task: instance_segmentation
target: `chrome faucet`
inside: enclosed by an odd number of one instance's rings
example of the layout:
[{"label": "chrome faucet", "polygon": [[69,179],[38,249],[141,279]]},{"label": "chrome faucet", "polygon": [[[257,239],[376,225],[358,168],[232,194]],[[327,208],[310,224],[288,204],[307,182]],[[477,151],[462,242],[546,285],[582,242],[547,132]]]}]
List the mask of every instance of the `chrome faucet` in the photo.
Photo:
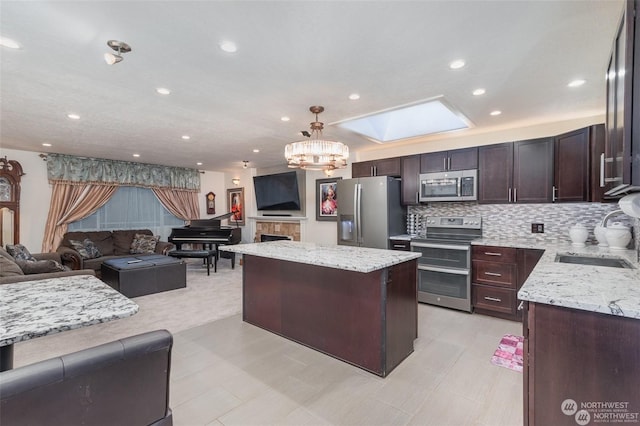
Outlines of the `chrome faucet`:
[{"label": "chrome faucet", "polygon": [[605,217],[604,217],[601,223],[602,228],[603,227],[606,227],[607,222],[611,217],[621,213],[623,213],[624,212],[620,209],[609,212]]}]

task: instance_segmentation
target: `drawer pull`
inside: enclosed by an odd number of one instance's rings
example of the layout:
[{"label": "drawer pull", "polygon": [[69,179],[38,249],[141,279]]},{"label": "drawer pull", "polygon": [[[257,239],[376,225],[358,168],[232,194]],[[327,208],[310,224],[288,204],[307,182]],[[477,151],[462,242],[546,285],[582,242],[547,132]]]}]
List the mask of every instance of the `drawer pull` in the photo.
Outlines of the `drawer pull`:
[{"label": "drawer pull", "polygon": [[403,244],[394,244],[393,247],[396,248],[404,248],[407,247]]},{"label": "drawer pull", "polygon": [[484,272],[485,275],[492,276],[500,277],[503,275],[499,273],[488,272]]},{"label": "drawer pull", "polygon": [[499,298],[485,296],[484,299],[490,301],[495,302],[499,302],[503,301]]},{"label": "drawer pull", "polygon": [[484,252],[485,255],[492,256],[502,256],[502,254],[501,253],[491,252]]},{"label": "drawer pull", "polygon": [[524,301],[521,301],[517,308],[518,311],[523,310],[523,307]]}]

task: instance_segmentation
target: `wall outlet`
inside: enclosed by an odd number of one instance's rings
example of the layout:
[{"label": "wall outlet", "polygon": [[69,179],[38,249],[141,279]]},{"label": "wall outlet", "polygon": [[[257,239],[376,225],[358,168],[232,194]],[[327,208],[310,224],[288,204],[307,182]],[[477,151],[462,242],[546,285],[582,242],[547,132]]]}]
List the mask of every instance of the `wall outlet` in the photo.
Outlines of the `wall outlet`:
[{"label": "wall outlet", "polygon": [[534,233],[544,233],[544,224],[542,223],[532,223],[531,226],[531,232]]}]

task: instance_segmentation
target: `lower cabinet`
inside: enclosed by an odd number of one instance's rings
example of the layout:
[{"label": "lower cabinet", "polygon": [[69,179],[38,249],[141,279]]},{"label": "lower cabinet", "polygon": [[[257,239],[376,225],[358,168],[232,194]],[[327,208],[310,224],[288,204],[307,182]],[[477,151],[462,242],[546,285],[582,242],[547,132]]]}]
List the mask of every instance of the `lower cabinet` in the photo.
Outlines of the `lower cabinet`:
[{"label": "lower cabinet", "polygon": [[525,302],[523,328],[524,337],[523,394],[524,396],[524,426],[551,425],[559,426],[626,424],[638,425],[640,409],[640,346],[637,341],[640,334],[640,320],[624,317],[530,302]]},{"label": "lower cabinet", "polygon": [[488,315],[511,320],[522,321],[522,314],[518,309],[517,292],[525,281],[543,254],[543,250],[490,246],[472,246],[472,302],[475,313]]}]

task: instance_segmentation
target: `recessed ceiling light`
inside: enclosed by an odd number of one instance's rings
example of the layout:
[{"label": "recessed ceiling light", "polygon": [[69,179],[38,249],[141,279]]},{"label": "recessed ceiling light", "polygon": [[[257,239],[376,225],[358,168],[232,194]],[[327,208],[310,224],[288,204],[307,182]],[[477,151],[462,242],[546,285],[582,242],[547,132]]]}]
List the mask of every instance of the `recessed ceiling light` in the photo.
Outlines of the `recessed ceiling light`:
[{"label": "recessed ceiling light", "polygon": [[201,162],[197,162],[196,165],[200,166],[204,163]]},{"label": "recessed ceiling light", "polygon": [[358,100],[360,99],[360,95],[356,93],[353,93],[348,96],[348,98],[351,100]]},{"label": "recessed ceiling light", "polygon": [[485,89],[481,88],[479,88],[475,90],[471,93],[475,96],[479,96],[482,95],[486,93]]},{"label": "recessed ceiling light", "polygon": [[465,61],[463,60],[455,60],[449,64],[449,67],[452,69],[457,69],[461,68],[465,66]]},{"label": "recessed ceiling light", "polygon": [[253,149],[254,154],[255,153],[259,153],[261,151],[258,149]]},{"label": "recessed ceiling light", "polygon": [[586,81],[581,79],[577,79],[572,81],[568,84],[568,87],[578,87],[584,85]]},{"label": "recessed ceiling light", "polygon": [[42,143],[42,146],[49,147],[53,146],[52,145],[51,143]]},{"label": "recessed ceiling light", "polygon": [[2,46],[13,49],[20,49],[21,46],[15,41],[11,39],[4,37],[0,37],[0,46]]},{"label": "recessed ceiling light", "polygon": [[168,95],[172,92],[169,89],[161,87],[160,87],[156,89],[156,92],[163,95]]},{"label": "recessed ceiling light", "polygon": [[494,110],[496,111],[492,111],[490,114],[490,115],[495,116],[497,116],[501,114],[502,112],[498,110]]},{"label": "recessed ceiling light", "polygon": [[80,116],[76,114],[72,113],[68,113],[70,114],[67,114],[67,116],[69,119],[78,120],[80,119]]},{"label": "recessed ceiling light", "polygon": [[281,121],[286,122],[290,121],[290,117],[286,116],[282,116],[281,119]]},{"label": "recessed ceiling light", "polygon": [[184,135],[180,137],[184,140],[189,140],[190,138],[190,136],[188,135]]},{"label": "recessed ceiling light", "polygon": [[230,41],[224,41],[220,43],[220,49],[228,53],[234,53],[238,50],[236,44]]}]

